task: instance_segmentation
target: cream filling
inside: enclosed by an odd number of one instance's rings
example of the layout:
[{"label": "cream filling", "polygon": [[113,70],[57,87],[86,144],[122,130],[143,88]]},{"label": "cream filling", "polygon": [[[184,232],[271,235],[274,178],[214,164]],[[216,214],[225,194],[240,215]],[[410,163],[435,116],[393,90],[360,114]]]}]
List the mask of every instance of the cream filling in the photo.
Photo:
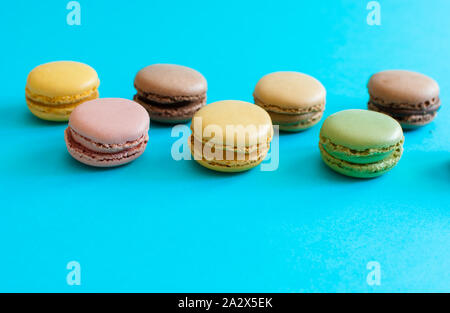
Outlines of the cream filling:
[{"label": "cream filling", "polygon": [[115,153],[120,152],[126,150],[132,149],[144,143],[148,142],[149,136],[148,138],[148,133],[143,134],[142,136],[135,140],[125,142],[120,144],[116,143],[107,144],[101,143],[96,142],[82,135],[74,130],[73,128],[69,127],[70,134],[73,140],[82,146],[86,147],[90,150],[102,153]]},{"label": "cream filling", "polygon": [[[254,149],[250,153],[226,150],[220,147],[216,149],[214,146],[205,146],[202,142],[198,141],[191,135],[189,141],[189,146],[191,151],[195,158],[203,161],[209,164],[219,164],[225,166],[242,166],[249,165],[264,159],[270,148],[270,144],[261,145]],[[201,151],[197,151],[200,147]]]},{"label": "cream filling", "polygon": [[41,95],[34,93],[27,88],[25,90],[26,98],[41,106],[58,106],[73,105],[73,104],[85,101],[89,99],[98,98],[98,91],[96,86],[80,94],[76,95],[72,95],[52,97]]},{"label": "cream filling", "polygon": [[305,108],[290,108],[282,107],[278,105],[270,104],[264,102],[259,99],[254,95],[253,94],[254,98],[255,104],[259,105],[267,111],[271,111],[276,113],[285,114],[293,114],[293,115],[310,113],[317,112],[322,112],[324,109],[325,105],[325,101],[321,104],[316,105]]},{"label": "cream filling", "polygon": [[337,152],[345,153],[350,154],[356,156],[368,156],[377,153],[386,153],[395,150],[403,146],[404,140],[404,136],[399,142],[394,145],[392,145],[387,147],[373,148],[368,148],[363,150],[359,150],[353,149],[340,145],[335,144],[329,140],[329,139],[322,136],[320,138],[320,144],[324,145],[328,147]]},{"label": "cream filling", "polygon": [[362,173],[376,173],[388,171],[396,165],[400,159],[403,151],[401,146],[386,158],[378,162],[372,163],[363,164],[353,163],[338,159],[332,156],[324,149],[319,142],[319,146],[322,156],[326,162],[331,164],[347,172],[351,172],[358,171]]}]

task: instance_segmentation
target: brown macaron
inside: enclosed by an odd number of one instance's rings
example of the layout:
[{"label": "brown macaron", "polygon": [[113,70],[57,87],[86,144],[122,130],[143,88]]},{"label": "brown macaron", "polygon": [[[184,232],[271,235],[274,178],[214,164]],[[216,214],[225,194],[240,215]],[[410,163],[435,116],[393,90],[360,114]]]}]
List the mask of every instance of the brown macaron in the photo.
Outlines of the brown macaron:
[{"label": "brown macaron", "polygon": [[134,81],[134,85],[137,91],[134,100],[143,106],[149,113],[151,120],[166,123],[176,123],[189,121],[196,112],[206,104],[207,81],[202,74],[195,70],[184,66],[169,64],[154,64],[141,69],[137,74]]},{"label": "brown macaron", "polygon": [[429,123],[434,119],[441,104],[439,96],[439,86],[435,80],[425,75],[411,71],[401,70],[388,70],[374,74],[370,79],[367,86],[370,97],[368,104],[368,109],[386,114],[396,119],[402,126],[405,129],[420,127]]}]

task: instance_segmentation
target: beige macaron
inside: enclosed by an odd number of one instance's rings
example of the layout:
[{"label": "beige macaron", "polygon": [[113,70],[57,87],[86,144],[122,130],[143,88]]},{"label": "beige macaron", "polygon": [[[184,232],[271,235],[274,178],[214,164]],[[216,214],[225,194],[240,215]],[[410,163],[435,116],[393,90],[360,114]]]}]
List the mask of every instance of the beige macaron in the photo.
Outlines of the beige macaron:
[{"label": "beige macaron", "polygon": [[300,131],[308,128],[319,122],[324,112],[326,99],[326,91],[323,85],[316,79],[308,75],[297,72],[275,72],[264,76],[258,81],[253,94],[255,103],[265,109],[270,115],[274,125],[279,125],[280,129],[286,131]]},{"label": "beige macaron", "polygon": [[262,162],[268,153],[273,135],[273,129],[272,122],[268,113],[260,107],[248,102],[233,100],[228,100],[212,103],[202,108],[194,115],[191,126],[192,134],[189,139],[189,145],[195,160],[204,167],[214,170],[224,172],[240,172],[253,168]]}]

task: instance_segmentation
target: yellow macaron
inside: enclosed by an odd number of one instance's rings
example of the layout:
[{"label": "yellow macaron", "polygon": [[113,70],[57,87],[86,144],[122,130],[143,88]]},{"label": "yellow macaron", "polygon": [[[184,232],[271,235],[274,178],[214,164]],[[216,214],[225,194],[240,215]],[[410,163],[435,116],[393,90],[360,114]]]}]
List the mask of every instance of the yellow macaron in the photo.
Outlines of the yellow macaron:
[{"label": "yellow macaron", "polygon": [[228,100],[212,103],[204,107],[195,113],[191,125],[192,134],[189,139],[188,143],[195,160],[204,167],[217,171],[226,172],[239,172],[248,170],[256,166],[262,162],[268,153],[273,135],[273,128],[271,119],[269,115],[265,110],[258,106],[247,102],[234,100]]},{"label": "yellow macaron", "polygon": [[59,61],[43,64],[38,66],[31,71],[28,76],[25,91],[26,100],[29,110],[36,116],[42,119],[52,121],[68,121],[70,114],[77,106],[83,102],[94,99],[99,98],[98,87],[100,82],[96,71],[91,67],[83,63],[71,61]]}]

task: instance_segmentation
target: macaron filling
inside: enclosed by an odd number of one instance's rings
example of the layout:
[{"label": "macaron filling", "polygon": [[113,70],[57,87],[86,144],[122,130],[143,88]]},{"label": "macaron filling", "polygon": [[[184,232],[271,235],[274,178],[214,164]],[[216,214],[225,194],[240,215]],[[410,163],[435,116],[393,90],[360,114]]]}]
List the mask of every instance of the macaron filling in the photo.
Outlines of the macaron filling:
[{"label": "macaron filling", "polygon": [[208,159],[233,160],[249,160],[253,159],[255,160],[259,158],[261,154],[268,151],[270,147],[270,140],[264,143],[259,143],[254,145],[248,146],[237,146],[219,145],[214,143],[209,140],[201,140],[197,139],[194,135],[191,135],[190,142],[194,148],[201,147],[201,155]]},{"label": "macaron filling", "polygon": [[[215,166],[235,169],[238,168],[245,168],[259,164],[266,156],[270,148],[270,143],[256,145],[248,148],[248,152],[239,151],[234,147],[226,147],[198,141],[193,135],[191,135],[189,141],[190,148],[193,155],[196,160],[203,161],[211,166]],[[197,147],[202,147],[200,152]]]},{"label": "macaron filling", "polygon": [[320,146],[331,156],[337,159],[351,163],[360,164],[374,163],[382,161],[388,158],[396,151],[402,150],[403,140],[394,145],[386,147],[370,148],[362,150],[358,150],[349,148],[344,146],[335,144],[328,139],[324,137],[320,137]]},{"label": "macaron filling", "polygon": [[[292,107],[281,107],[283,106],[267,103],[261,100],[254,94],[253,96],[256,104],[260,106],[266,110],[267,111],[271,111],[271,112],[284,114],[299,115],[318,112],[322,112],[324,108],[324,104],[316,105],[307,107],[299,108],[301,107],[296,108]],[[325,98],[323,102],[325,103]]]},{"label": "macaron filling", "polygon": [[[110,166],[110,162],[116,162],[125,163],[134,159],[144,152],[148,139],[148,135],[142,137],[135,141],[129,142],[122,144],[104,144],[95,142],[79,134],[69,126],[65,132],[65,138],[69,152],[77,159],[88,164],[94,162],[98,166],[103,162],[105,162],[105,166]],[[109,147],[111,147],[111,152],[105,152]]]},{"label": "macaron filling", "polygon": [[326,164],[338,172],[345,175],[350,176],[363,178],[367,178],[376,177],[381,175],[387,172],[393,168],[397,164],[401,157],[403,150],[401,146],[393,152],[389,154],[389,156],[377,162],[361,164],[350,162],[337,158],[330,154],[323,148],[322,144],[319,144],[319,148],[321,153],[322,158]]},{"label": "macaron filling", "polygon": [[68,131],[72,139],[79,144],[88,149],[96,152],[105,153],[114,153],[123,151],[133,149],[139,146],[143,143],[148,142],[148,133],[144,134],[139,138],[137,140],[129,141],[120,144],[114,143],[108,143],[110,144],[103,143],[99,143],[87,137],[82,135],[74,130],[72,127],[68,127]]},{"label": "macaron filling", "polygon": [[35,93],[26,87],[25,90],[26,99],[35,103],[42,106],[65,106],[73,104],[77,104],[88,100],[97,98],[99,94],[98,93],[98,88],[96,87],[78,94],[73,95],[55,96],[53,97],[42,95]]},{"label": "macaron filling", "polygon": [[153,118],[166,119],[180,118],[183,119],[190,119],[194,113],[206,104],[206,94],[197,96],[185,97],[187,96],[170,97],[158,96],[154,94],[145,93],[138,90],[138,93],[134,96],[133,100],[142,105],[149,113]]},{"label": "macaron filling", "polygon": [[381,99],[370,95],[370,97],[368,105],[369,109],[379,112],[387,114],[391,116],[397,120],[402,123],[421,124],[426,124],[432,121],[440,108],[441,102],[439,97],[436,97],[421,103],[414,104],[404,103],[386,103]]},{"label": "macaron filling", "polygon": [[76,96],[68,96],[64,97],[69,101],[66,104],[63,99],[57,98],[46,99],[42,102],[34,100],[36,98],[40,98],[34,96],[31,99],[26,93],[26,101],[29,108],[32,113],[40,117],[45,118],[49,114],[53,115],[54,117],[58,117],[62,120],[67,120],[67,116],[80,104],[86,101],[92,100],[98,98],[99,94],[97,90],[95,90],[87,96],[83,98],[80,98]]},{"label": "macaron filling", "polygon": [[271,117],[273,124],[280,126],[280,129],[287,131],[295,131],[305,129],[310,127],[314,125],[319,122],[322,117],[324,109],[324,104],[312,106],[304,108],[294,108],[288,107],[284,108],[278,105],[269,104],[265,103],[259,99],[254,95],[254,99],[255,103],[267,111]]}]

